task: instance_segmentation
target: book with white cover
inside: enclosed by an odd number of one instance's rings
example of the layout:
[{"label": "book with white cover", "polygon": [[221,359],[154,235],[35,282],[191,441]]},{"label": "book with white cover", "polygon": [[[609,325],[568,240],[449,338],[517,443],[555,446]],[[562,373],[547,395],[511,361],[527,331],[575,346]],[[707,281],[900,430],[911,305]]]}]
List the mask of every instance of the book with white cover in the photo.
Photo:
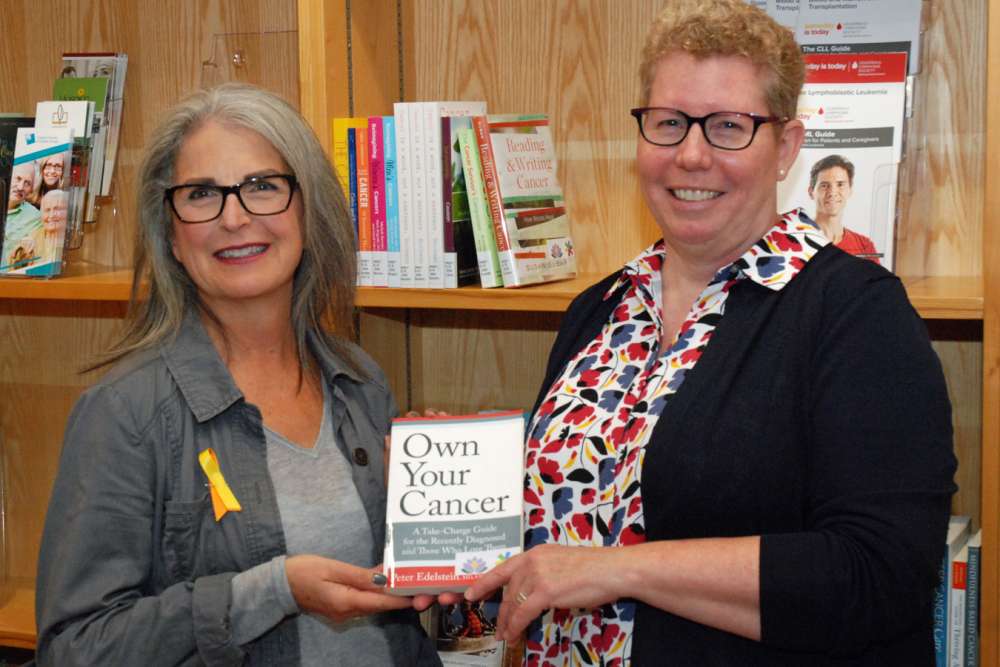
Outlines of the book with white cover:
[{"label": "book with white cover", "polygon": [[808,0],[799,4],[796,28],[796,38],[804,54],[827,54],[904,52],[908,55],[908,73],[913,74],[920,72],[920,39],[922,0]]},{"label": "book with white cover", "polygon": [[[823,227],[823,215],[839,215],[843,229],[849,230],[853,239],[865,239],[864,245],[873,247],[863,254],[892,270],[894,258],[894,230],[898,163],[900,159],[905,97],[905,54],[897,53],[811,55],[806,57],[807,78],[798,102],[797,116],[806,125],[805,140],[796,162],[778,188],[778,209],[783,212],[800,207]],[[854,172],[846,192],[837,202],[825,201],[822,192],[824,170],[814,176],[813,171],[832,160]]]},{"label": "book with white cover", "polygon": [[415,287],[414,280],[413,230],[415,225],[414,212],[413,180],[414,159],[411,147],[411,139],[409,103],[395,103],[393,121],[395,132],[397,202],[397,219],[399,239],[398,251],[399,273],[399,286],[404,288]]},{"label": "book with white cover", "polygon": [[[444,152],[444,145],[450,143],[450,138],[442,137],[441,117],[459,117],[486,114],[486,104],[482,101],[437,101],[419,103],[424,127],[424,156],[427,171],[426,182],[427,196],[424,202],[424,214],[428,222],[424,239],[426,244],[427,286],[432,288],[457,287],[457,255],[453,252],[446,253],[445,231],[446,226],[444,193],[445,189],[444,174],[451,172],[451,155]],[[447,274],[456,280],[446,281]]]},{"label": "book with white cover", "polygon": [[390,592],[403,595],[462,590],[492,567],[522,550],[523,439],[524,423],[522,411],[428,418],[400,418],[393,420],[389,461],[384,564]]}]

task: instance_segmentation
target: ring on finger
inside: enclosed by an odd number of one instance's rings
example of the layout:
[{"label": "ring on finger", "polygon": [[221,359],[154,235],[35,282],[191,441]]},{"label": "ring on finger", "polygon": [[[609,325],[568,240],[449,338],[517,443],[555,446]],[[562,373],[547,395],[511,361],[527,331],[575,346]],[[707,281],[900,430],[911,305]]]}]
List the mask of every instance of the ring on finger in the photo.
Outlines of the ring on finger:
[{"label": "ring on finger", "polygon": [[524,603],[528,599],[529,595],[523,591],[518,592],[515,598],[516,603],[520,605]]}]

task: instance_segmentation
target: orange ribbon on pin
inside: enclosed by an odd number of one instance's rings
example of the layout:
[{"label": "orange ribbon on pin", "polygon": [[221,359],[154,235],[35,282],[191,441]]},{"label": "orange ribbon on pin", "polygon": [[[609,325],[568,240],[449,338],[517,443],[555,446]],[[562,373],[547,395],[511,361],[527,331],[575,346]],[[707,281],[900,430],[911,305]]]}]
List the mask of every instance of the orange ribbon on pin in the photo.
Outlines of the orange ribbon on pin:
[{"label": "orange ribbon on pin", "polygon": [[217,522],[229,511],[241,511],[241,506],[223,476],[216,456],[212,448],[201,451],[198,458],[203,471],[209,480],[210,492],[215,518]]}]

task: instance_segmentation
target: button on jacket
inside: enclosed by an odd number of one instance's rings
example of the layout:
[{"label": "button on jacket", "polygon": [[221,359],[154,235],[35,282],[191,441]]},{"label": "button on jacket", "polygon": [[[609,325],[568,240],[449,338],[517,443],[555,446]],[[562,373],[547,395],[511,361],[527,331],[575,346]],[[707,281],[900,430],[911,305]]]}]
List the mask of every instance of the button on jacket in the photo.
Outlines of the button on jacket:
[{"label": "button on jacket", "polygon": [[[40,665],[298,665],[299,653],[296,626],[289,618],[247,646],[233,645],[228,626],[231,578],[238,573],[285,553],[286,547],[273,486],[268,473],[260,410],[245,401],[195,313],[190,312],[175,340],[128,358],[82,395],[70,417],[42,541],[37,583],[38,661]],[[383,439],[397,410],[380,369],[355,345],[348,348],[369,377],[363,379],[314,337],[309,342],[329,388],[336,442],[352,465],[353,479],[368,514],[377,553],[384,541]],[[440,664],[413,611],[394,614],[395,627],[388,628],[395,664]],[[206,478],[198,462],[199,452],[213,448],[225,479],[243,508],[215,521]]]}]

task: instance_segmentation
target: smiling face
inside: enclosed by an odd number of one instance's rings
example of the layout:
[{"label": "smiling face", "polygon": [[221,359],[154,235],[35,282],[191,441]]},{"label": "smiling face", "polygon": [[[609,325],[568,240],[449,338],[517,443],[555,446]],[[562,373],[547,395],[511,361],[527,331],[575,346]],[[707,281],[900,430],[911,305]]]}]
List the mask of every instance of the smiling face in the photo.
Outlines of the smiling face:
[{"label": "smiling face", "polygon": [[58,187],[62,179],[64,171],[64,156],[59,154],[48,157],[43,163],[41,169],[41,175],[43,183],[50,189]]},{"label": "smiling face", "polygon": [[10,189],[8,203],[8,210],[12,210],[22,203],[31,192],[34,185],[34,165],[26,162],[13,167],[11,177]]},{"label": "smiling face", "polygon": [[[296,193],[288,210],[275,215],[259,216],[248,213],[234,196],[227,197],[222,215],[208,222],[187,225],[173,218],[172,254],[184,267],[196,286],[203,302],[217,312],[219,308],[261,299],[285,310],[290,310],[293,277],[302,255],[302,237],[300,225],[302,216],[301,196]],[[268,141],[254,131],[209,120],[192,131],[183,142],[175,163],[173,184],[198,184],[233,185],[254,176],[289,173],[289,169],[280,155]]]},{"label": "smiling face", "polygon": [[65,230],[67,219],[67,205],[68,203],[66,194],[62,191],[55,190],[48,193],[42,198],[40,209],[41,213],[41,220],[46,234],[53,235],[61,234]]},{"label": "smiling face", "polygon": [[817,219],[824,217],[837,217],[841,215],[846,204],[851,195],[852,190],[851,179],[846,169],[837,166],[819,172],[814,186],[809,188],[809,193],[816,203],[816,213]]},{"label": "smiling face", "polygon": [[[706,142],[700,127],[693,125],[684,141],[676,146],[658,147],[639,138],[637,148],[637,168],[644,196],[662,233],[668,250],[720,267],[734,260],[760,238],[776,221],[776,185],[795,159],[803,134],[801,122],[794,120],[786,123],[761,125],[752,143],[744,150],[732,151],[714,148]],[[745,58],[734,56],[716,56],[700,59],[683,52],[673,52],[662,59],[656,69],[647,105],[677,109],[695,117],[721,111],[730,111],[770,115],[764,96],[765,82],[759,70]]]}]

